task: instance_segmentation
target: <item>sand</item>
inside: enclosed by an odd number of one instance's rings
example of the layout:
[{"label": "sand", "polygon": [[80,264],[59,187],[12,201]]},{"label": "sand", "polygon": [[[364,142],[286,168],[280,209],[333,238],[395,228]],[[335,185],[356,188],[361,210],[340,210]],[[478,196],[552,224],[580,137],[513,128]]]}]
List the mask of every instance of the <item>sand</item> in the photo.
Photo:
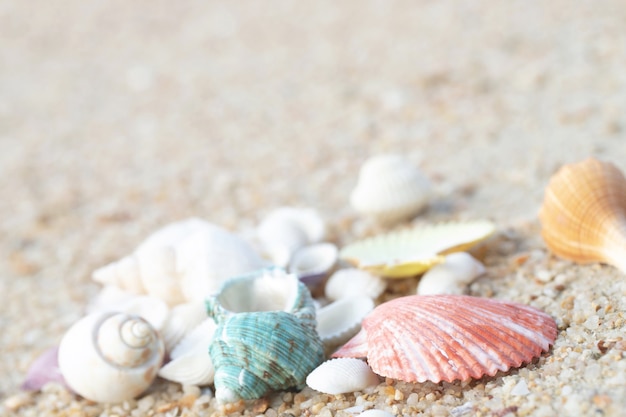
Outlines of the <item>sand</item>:
[{"label": "sand", "polygon": [[[537,214],[548,179],[561,165],[594,156],[626,168],[625,4],[620,1],[475,1],[471,2],[437,1],[254,2],[76,1],[0,2],[0,277],[0,378],[1,415],[58,415],[211,415],[230,411],[245,415],[291,413],[295,415],[348,416],[350,407],[381,408],[398,415],[487,416],[619,415],[626,406],[626,380],[623,338],[626,282],[621,271],[599,264],[580,266],[553,257],[542,242]],[[313,207],[323,214],[339,246],[377,230],[352,209],[347,200],[365,158],[384,152],[403,153],[434,182],[436,195],[416,222],[489,218],[498,224],[498,233],[480,252],[488,272],[471,286],[471,294],[523,302],[545,310],[557,320],[560,333],[553,349],[532,365],[470,383],[412,384],[387,381],[369,392],[323,397],[307,388],[301,393],[278,393],[264,402],[224,409],[217,406],[209,391],[158,381],[146,397],[119,405],[94,405],[52,384],[41,393],[23,394],[18,389],[32,360],[56,343],[101,288],[89,278],[92,270],[129,253],[144,237],[164,224],[196,215],[234,231],[251,230],[268,211],[283,205]]]}]

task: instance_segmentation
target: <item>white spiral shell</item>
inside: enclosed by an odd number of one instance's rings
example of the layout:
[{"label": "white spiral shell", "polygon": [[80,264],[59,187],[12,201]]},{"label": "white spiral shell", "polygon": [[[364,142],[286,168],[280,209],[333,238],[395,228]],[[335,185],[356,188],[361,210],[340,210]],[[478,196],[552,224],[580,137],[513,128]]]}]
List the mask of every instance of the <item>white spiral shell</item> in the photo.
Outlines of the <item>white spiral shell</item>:
[{"label": "white spiral shell", "polygon": [[163,343],[158,334],[147,321],[137,316],[110,312],[95,312],[81,319],[68,330],[60,343],[58,357],[60,370],[67,383],[75,392],[92,401],[113,403],[133,399],[148,388],[156,376],[163,359],[164,351]]}]

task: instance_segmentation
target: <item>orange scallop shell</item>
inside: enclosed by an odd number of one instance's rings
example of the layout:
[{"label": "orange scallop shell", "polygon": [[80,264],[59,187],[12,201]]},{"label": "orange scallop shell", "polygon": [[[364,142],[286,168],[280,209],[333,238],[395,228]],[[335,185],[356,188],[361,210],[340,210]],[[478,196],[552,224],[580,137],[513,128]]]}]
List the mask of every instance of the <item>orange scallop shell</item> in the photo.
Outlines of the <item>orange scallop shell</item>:
[{"label": "orange scallop shell", "polygon": [[433,382],[461,380],[495,375],[499,371],[506,371],[512,367],[518,367],[538,356],[552,345],[557,335],[556,323],[549,315],[532,307],[506,301],[459,295],[416,295],[403,297],[381,304],[362,322],[362,331],[335,353],[332,357],[366,357],[373,371],[382,376],[409,382],[423,382],[428,380]]},{"label": "orange scallop shell", "polygon": [[580,162],[563,166],[551,179],[546,189],[544,200],[539,216],[542,226],[542,235],[549,249],[558,256],[580,263],[601,262],[612,264],[626,273],[626,179],[621,171],[613,164],[589,158]]}]

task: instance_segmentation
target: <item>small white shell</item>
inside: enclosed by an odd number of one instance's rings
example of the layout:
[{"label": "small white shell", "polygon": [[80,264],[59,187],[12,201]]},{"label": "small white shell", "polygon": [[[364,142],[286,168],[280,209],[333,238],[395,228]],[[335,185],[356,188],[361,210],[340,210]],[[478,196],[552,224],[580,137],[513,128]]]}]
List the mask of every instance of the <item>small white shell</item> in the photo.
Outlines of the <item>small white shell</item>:
[{"label": "small white shell", "polygon": [[338,250],[337,246],[331,243],[319,243],[303,247],[294,253],[289,265],[289,272],[296,274],[302,282],[308,285],[314,286],[324,279],[332,270],[337,262],[338,258]]},{"label": "small white shell", "polygon": [[430,182],[417,168],[401,155],[390,154],[371,157],[361,166],[357,185],[350,197],[350,203],[357,212],[373,217],[383,223],[393,223],[411,218],[426,206],[432,194],[432,187]]},{"label": "small white shell", "polygon": [[458,252],[446,256],[444,263],[435,266],[425,273],[420,280],[416,291],[418,295],[443,294],[464,294],[467,290],[467,286],[477,277],[483,274],[485,271],[483,264],[478,261],[466,252]]},{"label": "small white shell", "polygon": [[166,352],[171,353],[172,349],[191,331],[200,324],[203,320],[207,318],[206,308],[204,303],[196,301],[178,305],[171,310],[161,330],[161,332],[165,345]]},{"label": "small white shell", "polygon": [[376,299],[385,290],[387,283],[385,280],[366,271],[355,268],[345,268],[337,271],[331,275],[326,284],[325,289],[325,294],[328,299],[333,300],[337,300],[348,297],[366,296],[372,299]]},{"label": "small white shell", "polygon": [[131,399],[139,395],[149,387],[155,377],[163,359],[164,351],[163,344],[156,331],[144,320],[136,316],[117,313],[106,313],[96,312],[81,319],[68,330],[61,341],[58,354],[59,368],[67,384],[77,393],[90,400],[98,402],[119,402]]},{"label": "small white shell", "polygon": [[323,343],[327,346],[334,346],[343,343],[352,337],[360,330],[361,322],[374,308],[374,303],[371,298],[364,296],[356,297],[342,298],[324,307],[320,308],[317,312],[317,331]]},{"label": "small white shell", "polygon": [[321,364],[309,374],[306,380],[306,384],[311,388],[322,393],[334,395],[351,392],[360,391],[370,386],[380,384],[379,378],[363,360],[351,358],[338,358],[329,360]]},{"label": "small white shell", "polygon": [[360,415],[359,413],[359,417],[396,417],[396,415],[386,411],[377,409],[372,409],[364,411]]},{"label": "small white shell", "polygon": [[158,373],[159,376],[165,379],[179,383],[183,385],[207,385],[212,383],[215,375],[215,369],[209,353],[209,346],[216,328],[214,321],[207,317],[201,324],[197,326],[182,339],[180,343],[173,348],[170,354],[172,360],[161,368]]},{"label": "small white shell", "polygon": [[184,221],[173,223],[153,233],[136,249],[134,253],[95,271],[92,276],[94,280],[103,284],[114,285],[124,290],[138,294],[148,294],[160,298],[171,306],[187,301],[202,300],[216,290],[226,278],[264,267],[265,263],[244,240],[220,227],[199,219],[192,218]]},{"label": "small white shell", "polygon": [[270,212],[261,222],[257,228],[257,237],[264,250],[276,266],[286,267],[295,251],[303,246],[321,241],[324,237],[326,228],[324,222],[314,209],[302,209],[290,207],[283,207]]}]

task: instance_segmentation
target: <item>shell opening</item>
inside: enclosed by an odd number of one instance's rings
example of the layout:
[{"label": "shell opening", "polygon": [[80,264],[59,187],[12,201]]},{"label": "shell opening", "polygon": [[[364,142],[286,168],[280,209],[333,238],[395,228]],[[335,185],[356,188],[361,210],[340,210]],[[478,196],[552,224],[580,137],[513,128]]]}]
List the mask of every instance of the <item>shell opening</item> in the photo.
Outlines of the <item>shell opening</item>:
[{"label": "shell opening", "polygon": [[271,271],[264,273],[261,277],[253,276],[248,276],[241,279],[234,280],[224,287],[222,291],[218,297],[218,301],[224,309],[234,313],[251,312],[282,311],[290,311],[296,302],[299,282],[297,276],[283,273],[281,275]]}]

